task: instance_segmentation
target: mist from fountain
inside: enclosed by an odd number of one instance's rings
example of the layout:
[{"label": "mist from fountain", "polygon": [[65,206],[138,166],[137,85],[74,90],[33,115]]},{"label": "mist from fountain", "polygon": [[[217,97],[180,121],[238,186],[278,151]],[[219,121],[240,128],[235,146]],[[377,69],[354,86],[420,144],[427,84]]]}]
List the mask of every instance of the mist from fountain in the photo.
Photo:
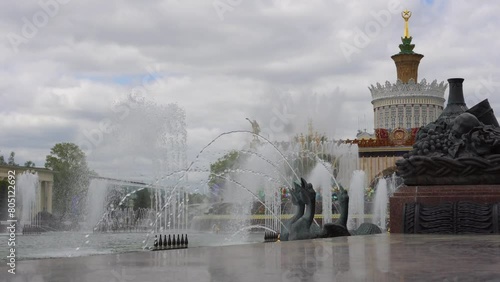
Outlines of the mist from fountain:
[{"label": "mist from fountain", "polygon": [[[249,152],[250,157],[244,161],[241,167],[224,175],[233,187],[225,190],[224,201],[228,200],[235,203],[236,209],[231,210],[232,217],[240,218],[240,222],[228,228],[228,232],[234,232],[251,224],[249,218],[252,202],[259,201],[265,207],[266,225],[279,233],[283,225],[280,215],[282,207],[281,198],[281,188],[290,189],[291,179],[298,180],[298,175],[308,177],[308,167],[317,163],[319,169],[323,168],[326,174],[330,174],[334,182],[338,185],[332,174],[337,174],[342,185],[349,185],[350,179],[346,176],[351,174],[353,168],[357,168],[358,163],[357,156],[357,146],[353,146],[334,142],[312,142],[307,144],[289,143],[274,144],[259,135],[265,142],[260,143],[256,152]],[[186,194],[179,191],[185,188],[179,181],[192,170],[196,170],[195,163],[202,154],[208,155],[208,148],[222,137],[230,137],[235,134],[247,134],[252,133],[247,131],[235,131],[221,134],[204,147],[193,162],[179,175],[169,173],[155,179],[149,186],[161,187],[161,183],[167,184],[170,188],[154,195],[154,210],[156,210],[156,217],[153,222],[150,234],[168,229],[178,229],[176,222],[185,222],[187,227],[187,217],[176,212],[189,205],[185,202],[178,202],[179,195]],[[319,156],[327,156],[335,159],[335,170],[326,162],[319,158]],[[259,191],[259,186],[264,190],[264,198],[262,202],[257,195]],[[254,185],[257,181],[255,176],[262,177],[260,185]],[[127,194],[120,202],[124,202],[129,195],[136,193],[134,191]],[[115,216],[121,213],[113,212]],[[330,197],[324,197],[327,201]]]},{"label": "mist from fountain", "polygon": [[[228,179],[230,183],[236,184],[235,189],[225,189],[230,192],[225,197],[233,202],[245,203],[238,205],[238,210],[233,210],[233,215],[237,216],[243,212],[249,210],[249,203],[258,199],[255,188],[255,175],[263,176],[273,170],[279,172],[271,176],[267,174],[263,179],[263,187],[267,186],[265,194],[267,194],[267,203],[261,202],[265,208],[266,213],[271,216],[271,222],[269,225],[275,230],[284,226],[279,217],[281,207],[280,200],[280,187],[283,187],[283,182],[290,188],[290,180],[297,176],[297,172],[293,170],[288,161],[275,145],[267,142],[267,149],[273,151],[279,161],[271,161],[255,153],[249,154],[256,159],[260,159],[260,162],[271,166],[264,170],[262,164],[255,164],[251,165],[246,169],[232,171],[231,173],[240,173],[240,175],[234,179]],[[172,199],[178,199],[180,188],[178,180],[183,177],[169,177],[174,174],[167,174],[156,180],[148,186],[154,187],[163,182],[177,182],[171,189],[169,194],[156,194],[155,199],[156,219],[152,225],[153,229],[150,234],[170,228],[178,229],[174,221],[166,218],[179,218],[179,214],[175,214],[177,210],[171,202]],[[229,132],[223,134],[209,143],[200,153],[200,155],[217,139],[223,136],[229,136],[232,134],[244,133],[248,134],[248,132],[242,131],[240,132]],[[272,189],[266,182],[270,181],[282,183]],[[184,175],[192,169],[195,171],[194,160],[189,167],[183,173]],[[279,170],[283,171],[283,167],[292,174],[285,177]],[[240,229],[249,224],[249,220],[232,230]],[[127,199],[130,195],[135,193],[135,191],[129,193],[121,200],[119,205]],[[240,196],[245,194],[245,191],[249,193],[250,199]],[[252,171],[257,167],[265,172]],[[262,153],[267,156],[270,153],[263,149]],[[166,224],[162,226],[162,216]],[[113,212],[115,216],[121,213]],[[187,207],[186,203],[181,203],[181,206],[185,205]],[[242,174],[242,171],[251,172]],[[249,164],[255,163],[250,160]],[[292,150],[290,152],[294,155]],[[241,189],[243,187],[243,194]]]},{"label": "mist from fountain", "polygon": [[[260,201],[265,208],[266,220],[265,225],[279,232],[283,226],[280,216],[282,212],[281,189],[290,189],[291,179],[298,180],[297,175],[307,176],[307,167],[311,164],[321,164],[318,169],[324,168],[326,175],[330,174],[334,181],[333,173],[339,174],[339,182],[349,185],[350,179],[347,177],[357,165],[357,146],[353,146],[334,142],[313,142],[304,146],[304,144],[288,144],[282,154],[278,148],[284,149],[278,144],[273,144],[261,136],[258,136],[265,141],[259,145],[257,150],[241,164],[240,171],[236,170],[224,175],[230,180],[221,199],[226,202],[231,202],[236,208],[231,209],[231,214],[242,219],[234,227],[229,227],[228,232],[236,231],[250,224],[249,218],[253,201]],[[181,228],[185,228],[188,224],[187,212],[180,212],[187,207],[185,187],[179,181],[185,176],[168,177],[170,173],[160,173],[161,177],[156,177],[154,181],[150,182],[151,187],[160,187],[164,185],[169,188],[154,193],[153,208],[156,212],[156,217],[153,221],[151,233],[169,229],[175,230]],[[207,146],[202,149],[194,161],[184,171],[184,175],[195,168],[194,164],[202,153],[220,138],[242,133],[252,133],[247,131],[236,131],[222,134],[210,142]],[[334,156],[338,164],[335,171],[319,158],[319,154]],[[264,195],[263,201],[258,200],[259,189],[263,189]],[[128,194],[119,202],[123,202],[135,191]],[[255,176],[257,175],[268,175],[258,180]],[[331,186],[330,180],[320,185]],[[254,174],[241,173],[241,171],[252,171]],[[325,200],[331,199],[331,197],[324,196]],[[325,196],[329,190],[325,189]],[[326,216],[331,219],[331,214]],[[309,146],[309,150],[303,150]],[[266,156],[267,160],[261,157]],[[120,214],[115,212],[114,215]]]},{"label": "mist from fountain", "polygon": [[87,213],[85,225],[86,230],[92,231],[95,226],[101,219],[106,210],[107,205],[106,200],[108,193],[108,180],[104,179],[92,179],[90,183],[88,191],[87,204]]},{"label": "mist from fountain", "polygon": [[311,172],[310,176],[308,178],[308,182],[311,183],[318,194],[321,195],[322,205],[323,224],[330,223],[332,222],[332,181],[333,183],[332,177],[329,171],[331,171],[331,166],[326,169],[322,164],[318,163]]},{"label": "mist from fountain", "polygon": [[280,216],[282,212],[281,189],[287,187],[291,182],[285,174],[283,163],[277,155],[274,147],[262,144],[255,148],[245,148],[238,153],[237,168],[228,170],[218,177],[223,181],[223,186],[217,191],[220,202],[229,205],[225,212],[233,218],[222,226],[218,226],[222,231],[229,232],[238,232],[241,240],[245,240],[245,238],[251,230],[245,227],[252,225],[252,212],[259,212],[259,208],[264,208],[263,213],[263,227],[280,232],[282,223]]},{"label": "mist from fountain", "polygon": [[[89,159],[90,164],[94,158],[105,158],[110,154],[122,156],[114,162],[121,164],[126,164],[133,167],[137,174],[131,175],[119,175],[120,171],[112,165],[102,170],[106,177],[116,178],[120,182],[130,182],[115,184],[113,188],[104,189],[102,180],[93,180],[87,195],[87,227],[94,225],[98,222],[107,220],[111,213],[115,216],[122,215],[127,217],[126,212],[118,212],[118,209],[123,209],[130,196],[143,189],[150,189],[151,199],[149,208],[155,211],[158,217],[153,219],[152,227],[154,231],[173,229],[185,229],[187,218],[187,193],[183,185],[185,173],[171,177],[164,177],[178,171],[182,171],[186,165],[186,145],[187,135],[184,110],[174,104],[161,105],[138,96],[129,96],[126,100],[119,102],[116,107],[127,109],[126,114],[122,115],[110,130],[109,134],[97,148]],[[141,187],[131,192],[124,194],[119,205],[110,206],[108,202],[102,205],[107,196],[103,190],[109,192],[122,189],[130,191],[131,181],[143,183]]]},{"label": "mist from fountain", "polygon": [[396,190],[403,182],[402,178],[396,175],[396,173],[392,173],[394,174],[391,176],[389,183],[388,181],[388,190],[389,196],[392,196]]},{"label": "mist from fountain", "polygon": [[[122,195],[118,205],[111,206],[105,199],[110,190],[106,181],[93,179],[88,192],[85,228],[89,230],[101,221],[108,225],[113,222],[126,222],[138,216],[141,220],[141,226],[148,221],[148,233],[169,230],[184,230],[188,224],[188,209],[186,176],[194,167],[186,164],[186,141],[187,137],[184,111],[175,105],[160,106],[146,101],[124,101],[121,106],[129,110],[115,122],[107,135],[88,158],[89,164],[116,155],[121,156],[99,171],[104,176],[143,182],[146,186]],[[266,222],[264,228],[280,231],[283,226],[281,216],[285,202],[282,201],[282,189],[290,189],[293,181],[299,181],[298,175],[306,177],[312,166],[317,166],[318,171],[324,169],[321,177],[326,179],[328,174],[334,174],[333,168],[323,162],[318,156],[322,154],[335,155],[339,160],[351,154],[357,156],[357,147],[333,142],[314,142],[302,144],[293,141],[283,145],[273,143],[259,135],[260,144],[243,163],[239,170],[229,172],[223,176],[229,178],[229,188],[225,190],[224,201],[234,202],[235,208],[230,212],[236,216],[242,214],[248,216],[230,230],[237,232],[242,229],[250,230],[251,223],[247,220],[254,202],[258,202],[264,206]],[[136,192],[143,189],[150,189],[152,193],[151,207],[136,213],[130,207],[122,208]],[[343,185],[348,185],[351,168],[357,163],[338,161],[342,164],[335,173]],[[136,175],[124,175],[116,165],[129,164],[138,170]],[[252,136],[250,131],[236,131],[222,134],[208,143],[208,148],[222,136],[231,136],[241,134]],[[90,234],[86,234],[82,248],[91,243]],[[331,180],[324,180],[322,184],[315,184],[331,187]],[[203,191],[206,187],[199,187],[191,191]],[[263,190],[264,199],[260,200],[258,195]],[[325,199],[332,198],[326,196],[330,190],[325,188]],[[180,175],[172,172],[181,171]],[[245,146],[246,151],[252,149]]]},{"label": "mist from fountain", "polygon": [[[321,197],[322,203],[323,223],[327,223],[332,222],[332,193],[331,188],[338,185],[349,186],[351,182],[351,176],[354,170],[356,170],[359,164],[358,157],[358,146],[329,141],[313,141],[308,143],[284,143],[286,142],[277,143],[277,148],[282,151],[288,162],[294,165],[295,175],[300,175],[308,179],[313,185],[318,193],[318,197]],[[284,188],[291,187],[289,182]],[[333,165],[329,162],[333,160]],[[326,158],[328,161],[321,159]]]},{"label": "mist from fountain", "polygon": [[[307,157],[301,156],[300,144],[288,144],[288,149],[279,145],[266,142],[251,153],[251,148],[244,148],[247,152],[248,157],[239,168],[229,171],[222,176],[228,178],[228,182],[234,184],[231,189],[226,189],[227,193],[223,198],[236,204],[236,208],[231,210],[231,216],[238,217],[240,213],[248,216],[234,226],[229,228],[225,238],[232,238],[231,243],[245,242],[248,231],[259,230],[248,218],[251,214],[251,203],[259,202],[258,192],[262,187],[264,196],[261,203],[265,208],[266,222],[262,228],[268,230],[280,231],[284,227],[280,216],[286,202],[282,202],[281,188],[290,189],[293,181],[297,181],[297,174],[306,177],[299,168],[305,169],[309,164],[315,164],[314,169],[319,172],[324,169],[324,173],[319,173],[326,179],[328,174],[332,174],[333,168],[327,163],[318,158],[319,153],[325,153],[335,155],[340,158],[336,150],[340,147],[331,142],[325,143],[314,154],[309,153]],[[88,210],[96,209],[95,214],[87,213],[88,222],[92,222],[91,218],[97,218],[98,210],[101,206],[97,199],[105,204],[100,219],[107,224],[114,222],[129,222],[134,218],[139,218],[141,223],[134,223],[135,225],[146,227],[148,236],[142,243],[146,246],[150,235],[161,230],[173,230],[186,228],[181,223],[188,223],[188,217],[183,215],[179,211],[187,210],[188,203],[185,199],[187,185],[183,184],[181,180],[189,172],[199,171],[210,172],[206,169],[201,169],[194,165],[184,170],[165,173],[141,187],[122,195],[119,205],[110,206],[99,193],[110,188],[104,189],[106,181],[93,181],[89,193]],[[135,212],[129,208],[121,209],[120,205],[129,202],[130,197],[143,189],[153,190],[152,206],[150,210],[146,209]],[[87,234],[82,244],[76,250],[83,249],[98,241]],[[204,191],[207,183],[202,181],[197,188],[190,187],[190,192]],[[228,138],[235,134],[251,134],[248,132],[241,132],[227,133]],[[344,171],[344,167],[338,166],[338,171]],[[161,184],[167,185],[168,189],[162,188]],[[326,180],[321,184],[315,185],[326,185]],[[156,197],[154,191],[160,191]],[[173,215],[172,209],[178,212]],[[234,237],[238,237],[238,241],[234,241]],[[230,236],[237,233],[239,236]],[[93,225],[87,222],[88,226]]]}]

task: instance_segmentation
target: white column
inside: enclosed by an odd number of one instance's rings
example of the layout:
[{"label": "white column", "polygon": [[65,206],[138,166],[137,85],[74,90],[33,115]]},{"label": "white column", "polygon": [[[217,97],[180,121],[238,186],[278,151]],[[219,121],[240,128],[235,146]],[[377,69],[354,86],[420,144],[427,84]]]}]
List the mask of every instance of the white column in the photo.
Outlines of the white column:
[{"label": "white column", "polygon": [[395,115],[395,121],[394,128],[398,128],[399,126],[399,106],[395,105],[394,107],[396,108]]},{"label": "white column", "polygon": [[404,104],[403,107],[403,123],[401,127],[404,128],[406,128],[406,122],[407,124],[406,119],[406,104]]},{"label": "white column", "polygon": [[379,123],[378,127],[381,128],[383,128],[384,115],[384,111],[383,107],[379,107]]}]

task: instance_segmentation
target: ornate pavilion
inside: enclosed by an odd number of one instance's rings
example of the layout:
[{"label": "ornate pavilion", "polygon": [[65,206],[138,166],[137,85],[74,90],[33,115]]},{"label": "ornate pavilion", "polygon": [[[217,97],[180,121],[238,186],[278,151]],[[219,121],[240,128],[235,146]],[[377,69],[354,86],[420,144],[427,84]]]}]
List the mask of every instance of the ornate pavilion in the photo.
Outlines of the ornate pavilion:
[{"label": "ornate pavilion", "polygon": [[409,33],[408,22],[411,15],[410,11],[406,10],[401,13],[405,23],[404,35],[399,46],[400,52],[390,57],[395,61],[397,73],[397,79],[395,83],[387,81],[383,84],[377,83],[369,87],[372,97],[374,116],[374,125],[375,133],[367,136],[366,132],[360,132],[355,140],[349,140],[345,142],[359,144],[360,168],[366,172],[369,180],[382,174],[384,170],[391,170],[395,165],[395,161],[412,149],[419,128],[437,119],[443,110],[444,106],[444,95],[447,85],[444,81],[438,83],[436,79],[430,84],[424,78],[418,83],[418,68],[420,61],[424,56],[413,51],[415,45],[411,44],[412,38]]}]

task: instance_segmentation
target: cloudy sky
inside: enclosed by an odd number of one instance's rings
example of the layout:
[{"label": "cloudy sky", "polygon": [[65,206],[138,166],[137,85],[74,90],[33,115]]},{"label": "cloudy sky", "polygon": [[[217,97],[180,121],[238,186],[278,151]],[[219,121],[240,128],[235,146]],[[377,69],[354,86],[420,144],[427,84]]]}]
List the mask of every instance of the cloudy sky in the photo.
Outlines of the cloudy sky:
[{"label": "cloudy sky", "polygon": [[[500,99],[495,93],[500,93],[500,37],[498,37],[500,6],[496,1],[426,0],[359,1],[319,0],[153,0],[147,1],[48,0],[24,1],[0,1],[0,32],[3,36],[0,45],[0,153],[6,157],[10,151],[15,151],[18,164],[30,160],[42,167],[51,147],[58,142],[73,142],[85,147],[91,167],[104,176],[137,179],[141,174],[139,156],[149,144],[143,141],[163,129],[163,121],[170,119],[182,130],[184,116],[187,135],[187,160],[192,161],[199,150],[222,132],[251,129],[246,117],[258,120],[264,135],[276,140],[287,140],[294,134],[307,131],[307,121],[311,120],[318,131],[332,138],[353,138],[359,129],[373,130],[373,118],[369,85],[388,80],[395,83],[396,71],[390,56],[397,53],[403,30],[402,10],[408,8],[414,13],[410,21],[410,33],[416,46],[415,51],[425,55],[420,65],[419,79],[443,81],[451,77],[465,77],[464,90],[469,106],[487,97],[496,112],[500,114]],[[234,134],[214,143],[214,151],[239,148],[252,137],[244,134]],[[120,128],[128,134],[117,136],[111,128]],[[135,154],[134,163],[122,156]]]}]

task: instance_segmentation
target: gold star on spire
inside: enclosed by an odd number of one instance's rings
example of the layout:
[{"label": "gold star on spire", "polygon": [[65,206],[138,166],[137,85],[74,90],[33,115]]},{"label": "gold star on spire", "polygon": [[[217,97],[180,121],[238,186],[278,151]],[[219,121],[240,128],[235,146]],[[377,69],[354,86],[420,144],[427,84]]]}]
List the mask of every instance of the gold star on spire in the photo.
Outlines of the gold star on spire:
[{"label": "gold star on spire", "polygon": [[409,38],[410,37],[409,30],[409,25],[408,23],[410,18],[412,14],[410,10],[405,9],[401,14],[401,15],[405,22],[404,36],[405,38]]}]

